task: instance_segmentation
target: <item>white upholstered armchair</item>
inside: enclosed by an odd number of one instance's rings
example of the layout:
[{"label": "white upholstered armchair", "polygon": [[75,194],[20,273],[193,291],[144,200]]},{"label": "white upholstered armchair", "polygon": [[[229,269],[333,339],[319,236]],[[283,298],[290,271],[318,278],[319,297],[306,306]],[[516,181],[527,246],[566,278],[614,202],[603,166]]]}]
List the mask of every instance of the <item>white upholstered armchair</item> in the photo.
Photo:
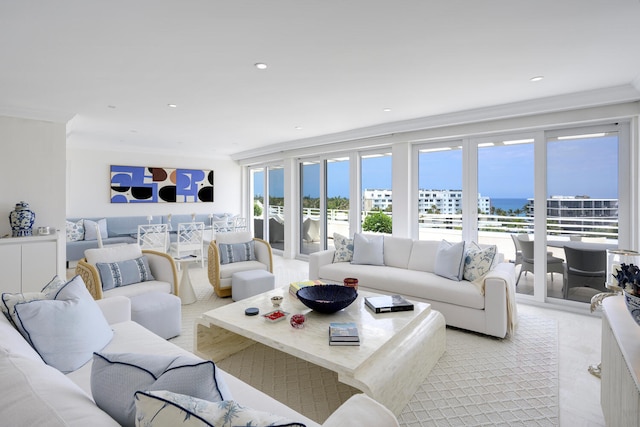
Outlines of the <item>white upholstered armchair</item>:
[{"label": "white upholstered armchair", "polygon": [[[232,275],[236,272],[252,270],[265,270],[273,273],[273,263],[272,250],[270,244],[264,240],[252,237],[251,232],[245,231],[239,232],[229,232],[216,234],[216,240],[211,242],[208,248],[208,274],[209,280],[215,291],[216,295],[222,297],[231,296],[232,292]],[[233,245],[239,245],[253,241],[253,249],[256,260],[245,260],[244,257],[235,257],[238,259],[232,259]],[[221,246],[223,250],[229,253],[221,253]]]}]

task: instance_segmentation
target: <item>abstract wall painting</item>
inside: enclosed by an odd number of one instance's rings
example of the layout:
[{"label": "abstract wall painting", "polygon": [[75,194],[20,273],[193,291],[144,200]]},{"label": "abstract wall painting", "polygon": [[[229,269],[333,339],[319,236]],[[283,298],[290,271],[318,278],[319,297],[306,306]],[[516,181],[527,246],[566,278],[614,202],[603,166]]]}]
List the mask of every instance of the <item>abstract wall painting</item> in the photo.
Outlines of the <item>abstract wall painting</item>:
[{"label": "abstract wall painting", "polygon": [[212,170],[186,169],[151,167],[111,165],[110,175],[111,203],[181,203],[214,202],[214,174]]}]

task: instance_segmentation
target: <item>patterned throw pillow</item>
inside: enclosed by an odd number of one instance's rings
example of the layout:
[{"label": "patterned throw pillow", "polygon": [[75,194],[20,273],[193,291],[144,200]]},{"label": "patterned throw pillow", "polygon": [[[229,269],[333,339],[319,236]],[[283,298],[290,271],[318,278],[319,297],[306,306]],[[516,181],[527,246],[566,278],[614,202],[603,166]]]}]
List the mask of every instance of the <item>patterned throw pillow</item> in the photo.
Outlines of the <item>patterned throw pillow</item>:
[{"label": "patterned throw pillow", "polygon": [[142,256],[138,258],[124,261],[109,263],[96,263],[96,267],[100,275],[103,290],[108,290],[117,287],[124,286],[147,281],[155,280],[150,271],[147,256]]},{"label": "patterned throw pillow", "polygon": [[227,400],[216,402],[212,402],[185,395],[162,390],[143,392],[139,391],[135,393],[136,415],[137,425],[149,427],[160,426],[187,426],[192,427],[199,426],[262,426],[305,427],[304,424],[291,421],[281,416],[245,407],[232,400]]},{"label": "patterned throw pillow", "polygon": [[492,269],[497,251],[497,248],[494,244],[483,249],[478,246],[476,242],[472,242],[465,255],[464,272],[464,279],[468,281],[476,281],[481,279]]},{"label": "patterned throw pillow", "polygon": [[335,251],[333,261],[333,263],[342,262],[351,262],[353,255],[353,239],[349,239],[348,237],[341,235],[335,232],[333,235]]},{"label": "patterned throw pillow", "polygon": [[2,293],[1,298],[2,304],[0,304],[0,308],[10,322],[17,327],[14,319],[16,318],[15,307],[18,304],[26,303],[38,300],[49,300],[54,299],[56,294],[67,282],[56,275],[42,290],[41,292],[11,293]]},{"label": "patterned throw pillow", "polygon": [[252,240],[248,242],[229,244],[222,243],[218,244],[221,264],[226,264],[247,261],[256,261],[254,246],[255,244],[253,240]]},{"label": "patterned throw pillow", "polygon": [[66,239],[68,242],[79,241],[84,240],[85,229],[84,228],[84,221],[85,220],[81,219],[76,222],[66,221]]}]

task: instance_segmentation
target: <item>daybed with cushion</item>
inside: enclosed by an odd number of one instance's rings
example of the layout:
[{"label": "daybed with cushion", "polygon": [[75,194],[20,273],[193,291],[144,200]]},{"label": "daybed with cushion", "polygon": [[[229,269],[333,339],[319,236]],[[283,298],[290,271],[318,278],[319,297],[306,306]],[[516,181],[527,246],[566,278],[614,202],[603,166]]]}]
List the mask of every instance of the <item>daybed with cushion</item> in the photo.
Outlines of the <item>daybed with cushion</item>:
[{"label": "daybed with cushion", "polygon": [[502,254],[497,254],[495,246],[479,247],[474,243],[463,243],[453,244],[443,241],[428,241],[382,235],[356,233],[353,240],[334,233],[334,249],[311,253],[309,260],[309,278],[341,283],[345,277],[359,278],[359,287],[378,293],[403,295],[407,298],[431,303],[433,309],[442,313],[448,325],[502,338],[512,331],[517,319],[515,296],[515,272],[513,264],[503,261]]},{"label": "daybed with cushion", "polygon": [[252,237],[250,231],[220,233],[216,235],[216,240],[210,243],[208,250],[208,275],[209,281],[218,296],[225,297],[232,295],[232,277],[234,273],[252,270],[263,270],[273,273],[273,259],[271,245],[262,239]]},{"label": "daybed with cushion", "polygon": [[[154,216],[149,221],[146,216],[133,216],[90,218],[67,218],[66,223],[66,263],[84,258],[85,249],[99,248],[96,230],[96,224],[101,233],[102,242],[104,246],[125,243],[137,243],[138,225],[155,224],[168,224],[170,231],[176,232],[179,223],[196,222],[202,222],[210,226],[212,221],[220,221],[233,222],[234,215],[228,213],[210,214],[198,214],[194,216],[186,214]],[[175,240],[175,233],[172,233],[172,240]]]},{"label": "daybed with cushion", "polygon": [[[317,423],[216,367],[212,362],[203,360],[148,331],[130,319],[129,299],[120,296],[94,301],[77,275],[68,283],[56,278],[40,294],[26,298],[19,294],[3,294],[2,305],[7,316],[0,314],[0,372],[3,382],[0,404],[0,424],[10,426],[126,426],[137,425],[149,427],[182,425],[191,426],[228,425],[214,420],[229,416],[233,425],[268,425],[272,422],[282,425],[317,427]],[[363,394],[352,396],[323,423],[325,427],[349,426],[398,427],[397,420],[387,409]],[[22,332],[11,322],[17,322]],[[287,419],[294,424],[285,424]]]}]

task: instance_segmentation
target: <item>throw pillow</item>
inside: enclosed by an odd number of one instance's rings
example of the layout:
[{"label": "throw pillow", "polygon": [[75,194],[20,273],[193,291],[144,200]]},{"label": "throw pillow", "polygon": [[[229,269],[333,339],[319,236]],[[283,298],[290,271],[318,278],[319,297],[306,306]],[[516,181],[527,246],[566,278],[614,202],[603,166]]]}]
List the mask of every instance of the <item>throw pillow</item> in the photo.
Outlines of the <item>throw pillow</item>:
[{"label": "throw pillow", "polygon": [[220,243],[218,245],[221,264],[227,264],[231,263],[256,260],[254,248],[255,242],[252,240],[247,242],[230,244]]},{"label": "throw pillow", "polygon": [[464,270],[463,276],[465,280],[470,281],[480,280],[492,269],[495,256],[497,252],[497,248],[494,244],[483,249],[476,243],[472,242],[467,250],[465,255]]},{"label": "throw pillow", "polygon": [[4,293],[1,296],[2,304],[0,304],[0,308],[6,317],[14,327],[17,327],[14,320],[15,316],[15,305],[18,304],[38,300],[53,299],[58,291],[66,282],[57,275],[39,292],[15,293],[16,294]]},{"label": "throw pillow", "polygon": [[134,259],[110,263],[95,263],[98,270],[102,284],[102,289],[107,290],[136,283],[155,280],[150,271],[147,256],[142,256]]},{"label": "throw pillow", "polygon": [[101,350],[110,342],[113,336],[113,332],[99,307],[87,290],[85,284],[80,276],[75,276],[72,280],[64,284],[55,294],[54,299],[44,299],[16,304],[14,308],[15,314],[15,322],[19,330],[47,364],[65,373],[75,371],[91,359],[93,352]]},{"label": "throw pillow", "polygon": [[118,354],[101,354],[95,353],[93,359],[91,378],[91,393],[97,405],[123,426],[135,426],[135,401],[134,394],[138,391],[166,390],[192,396],[212,402],[232,399],[231,395],[214,363],[189,356],[167,356],[163,355],[126,353]]},{"label": "throw pillow", "polygon": [[66,239],[68,242],[79,241],[84,240],[84,236],[85,232],[84,227],[84,221],[85,220],[81,219],[76,222],[66,221]]},{"label": "throw pillow", "polygon": [[138,425],[149,427],[168,426],[251,426],[264,427],[268,426],[291,427],[305,427],[304,424],[291,421],[281,416],[245,407],[232,400],[226,400],[218,402],[211,402],[186,395],[174,393],[167,391],[160,391],[142,392],[135,392],[136,418]]},{"label": "throw pillow", "polygon": [[356,233],[353,240],[353,257],[351,263],[354,264],[379,265],[384,265],[384,235],[376,235]]},{"label": "throw pillow", "polygon": [[353,239],[349,239],[348,237],[341,235],[337,233],[333,233],[333,241],[335,249],[333,263],[342,262],[351,262],[353,255]]},{"label": "throw pillow", "polygon": [[84,222],[84,240],[97,240],[97,228],[99,229],[101,238],[105,240],[108,236],[107,226],[106,219],[104,218],[97,221],[98,222],[85,219]]},{"label": "throw pillow", "polygon": [[458,281],[462,280],[464,268],[464,252],[465,242],[463,241],[455,244],[442,240],[439,245],[435,258],[434,273],[438,275],[453,280]]}]

